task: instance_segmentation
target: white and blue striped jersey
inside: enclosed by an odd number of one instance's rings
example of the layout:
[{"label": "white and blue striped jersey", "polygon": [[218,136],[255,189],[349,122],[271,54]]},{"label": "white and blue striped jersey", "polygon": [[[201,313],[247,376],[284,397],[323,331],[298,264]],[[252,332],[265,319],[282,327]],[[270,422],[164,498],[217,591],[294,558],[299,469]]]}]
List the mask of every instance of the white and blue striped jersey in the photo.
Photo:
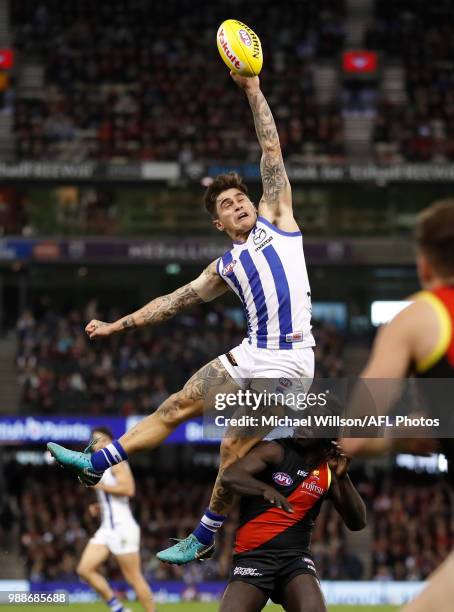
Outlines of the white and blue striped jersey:
[{"label": "white and blue striped jersey", "polygon": [[247,321],[249,343],[258,348],[275,349],[293,349],[314,346],[315,342],[311,330],[311,295],[304,254],[302,236],[301,232],[286,232],[279,229],[267,220],[259,216],[245,243],[234,243],[232,249],[226,252],[217,262],[217,272],[238,296],[243,305]]},{"label": "white and blue striped jersey", "polygon": [[[95,489],[101,509],[101,526],[112,530],[133,523],[135,524],[135,520],[131,511],[128,496],[121,496],[110,494],[100,490]],[[112,472],[112,468],[108,468],[104,473],[100,482],[107,485],[114,485],[118,482]]]}]

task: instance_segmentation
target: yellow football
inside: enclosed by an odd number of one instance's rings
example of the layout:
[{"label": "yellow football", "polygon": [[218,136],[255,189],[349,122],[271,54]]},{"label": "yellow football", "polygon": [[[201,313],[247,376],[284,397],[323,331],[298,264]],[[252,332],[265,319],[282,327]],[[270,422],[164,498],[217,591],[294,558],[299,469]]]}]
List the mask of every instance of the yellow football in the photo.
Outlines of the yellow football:
[{"label": "yellow football", "polygon": [[223,60],[229,69],[240,75],[247,77],[252,77],[258,75],[261,70],[263,62],[263,57],[260,39],[246,24],[234,19],[228,19],[221,24],[217,33],[217,46],[220,54]]}]

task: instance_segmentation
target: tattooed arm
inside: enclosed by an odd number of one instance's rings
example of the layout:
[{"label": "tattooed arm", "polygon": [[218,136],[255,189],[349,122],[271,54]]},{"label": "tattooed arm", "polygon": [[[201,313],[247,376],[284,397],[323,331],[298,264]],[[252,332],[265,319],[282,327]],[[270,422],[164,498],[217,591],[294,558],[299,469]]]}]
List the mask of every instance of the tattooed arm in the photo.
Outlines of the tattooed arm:
[{"label": "tattooed arm", "polygon": [[259,204],[259,214],[275,224],[284,231],[298,231],[299,229],[293,216],[291,187],[285,169],[280,145],[278,132],[269,106],[261,90],[258,77],[247,78],[232,74],[233,79],[246,93],[253,115],[257,136],[262,152],[260,165],[263,187],[263,195]]},{"label": "tattooed arm", "polygon": [[167,295],[156,298],[137,311],[120,319],[113,323],[108,323],[93,319],[84,329],[91,339],[98,337],[105,337],[123,331],[160,323],[169,319],[179,312],[192,305],[210,301],[228,291],[228,286],[216,272],[216,261],[214,261],[202,272],[198,278]]}]

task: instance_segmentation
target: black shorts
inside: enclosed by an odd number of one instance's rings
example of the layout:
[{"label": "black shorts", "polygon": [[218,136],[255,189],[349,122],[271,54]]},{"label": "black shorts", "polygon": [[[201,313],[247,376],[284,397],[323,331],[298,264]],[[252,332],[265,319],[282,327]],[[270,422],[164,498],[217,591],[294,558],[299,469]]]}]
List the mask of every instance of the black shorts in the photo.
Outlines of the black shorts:
[{"label": "black shorts", "polygon": [[245,582],[257,587],[276,603],[281,603],[283,588],[296,576],[302,574],[308,574],[318,578],[312,556],[308,553],[292,550],[264,550],[259,549],[234,555],[232,565],[229,582],[238,581]]}]

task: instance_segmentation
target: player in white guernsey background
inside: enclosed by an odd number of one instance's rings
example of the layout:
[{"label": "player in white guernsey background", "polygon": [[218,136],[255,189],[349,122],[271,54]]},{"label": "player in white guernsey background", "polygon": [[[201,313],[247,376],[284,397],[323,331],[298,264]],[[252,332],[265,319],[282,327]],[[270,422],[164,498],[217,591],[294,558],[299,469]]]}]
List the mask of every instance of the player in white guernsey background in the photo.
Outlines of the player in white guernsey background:
[{"label": "player in white guernsey background", "polygon": [[[88,543],[81,557],[77,570],[80,577],[94,588],[113,612],[132,612],[124,607],[116,597],[105,577],[98,570],[100,565],[105,562],[110,554],[114,555],[125,579],[135,592],[145,612],[155,612],[152,593],[141,571],[140,556],[140,529],[131,512],[129,500],[135,493],[135,482],[128,463],[124,462],[107,469],[96,487],[98,502],[89,506],[89,511],[92,516],[100,516],[101,522],[100,527]],[[91,449],[95,452],[109,445],[114,438],[107,428],[102,427],[92,432],[93,438]]]},{"label": "player in white guernsey background", "polygon": [[[201,414],[216,393],[236,392],[239,387],[253,386],[255,379],[292,379],[301,382],[301,388],[307,391],[313,378],[314,366],[313,347],[315,343],[311,331],[311,297],[304,255],[302,234],[293,216],[291,187],[284,166],[277,129],[271,111],[261,90],[258,77],[246,78],[231,73],[232,78],[245,93],[251,109],[262,154],[260,165],[263,193],[257,207],[249,198],[247,188],[238,175],[233,173],[218,176],[206,190],[205,205],[216,228],[229,236],[233,243],[231,248],[221,257],[213,262],[193,281],[169,294],[155,299],[139,310],[112,323],[93,320],[86,327],[87,334],[93,339],[165,321],[189,306],[215,299],[230,289],[237,294],[243,305],[248,325],[247,337],[240,345],[201,368],[185,385],[181,391],[173,394],[152,414],[137,424],[102,452],[89,455],[71,451],[53,443],[47,446],[59,463],[73,470],[87,484],[94,484],[105,469],[126,459],[132,453],[157,446],[183,421]],[[232,494],[222,486],[220,475],[226,467],[247,453],[262,438],[258,431],[256,437],[226,436],[221,445],[220,469],[208,508],[196,530],[183,541],[157,555],[162,560],[180,564],[207,556],[214,548],[214,534],[221,525],[233,502]]]}]

